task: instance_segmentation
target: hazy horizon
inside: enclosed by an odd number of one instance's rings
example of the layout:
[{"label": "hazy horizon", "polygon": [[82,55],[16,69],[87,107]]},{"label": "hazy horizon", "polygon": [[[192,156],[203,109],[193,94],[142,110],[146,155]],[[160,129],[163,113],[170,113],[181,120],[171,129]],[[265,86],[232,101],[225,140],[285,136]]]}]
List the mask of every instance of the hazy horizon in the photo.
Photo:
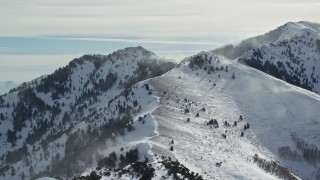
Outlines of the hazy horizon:
[{"label": "hazy horizon", "polygon": [[213,49],[222,45],[239,41],[246,38],[265,33],[289,21],[294,22],[305,20],[315,22],[320,22],[318,11],[320,7],[320,2],[313,0],[267,0],[263,1],[251,0],[238,1],[234,0],[200,0],[196,1],[168,0],[161,1],[145,0],[132,1],[126,0],[113,1],[107,0],[94,0],[89,2],[84,0],[70,1],[54,0],[42,1],[38,0],[22,1],[17,0],[5,1],[0,1],[0,22],[2,26],[0,30],[0,81],[13,81],[19,83],[31,80],[41,75],[51,73],[57,68],[65,65],[71,60],[84,54],[108,54],[118,49],[140,45],[162,56],[178,61],[185,57],[204,50]]}]

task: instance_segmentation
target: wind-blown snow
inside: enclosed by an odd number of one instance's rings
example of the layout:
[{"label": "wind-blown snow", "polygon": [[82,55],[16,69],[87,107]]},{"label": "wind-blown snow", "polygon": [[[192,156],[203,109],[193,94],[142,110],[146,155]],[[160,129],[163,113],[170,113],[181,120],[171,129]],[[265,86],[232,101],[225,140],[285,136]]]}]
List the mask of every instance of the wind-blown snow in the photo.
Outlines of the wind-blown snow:
[{"label": "wind-blown snow", "polygon": [[[260,169],[251,161],[254,154],[279,161],[287,166],[298,176],[311,178],[314,167],[305,163],[298,165],[293,162],[280,160],[278,153],[278,147],[288,145],[294,147],[290,139],[290,132],[295,132],[308,141],[315,144],[319,143],[320,135],[318,129],[320,111],[318,111],[320,100],[319,96],[276,79],[256,70],[226,59],[203,53],[202,56],[216,60],[211,61],[213,66],[228,66],[228,72],[220,71],[210,74],[200,69],[192,71],[188,66],[188,61],[161,77],[150,80],[151,84],[157,89],[160,97],[160,107],[153,113],[159,124],[159,135],[152,139],[153,148],[154,152],[164,152],[177,159],[182,163],[209,179],[278,179]],[[211,119],[217,119],[220,127],[213,129],[205,125]],[[175,141],[173,153],[168,151],[171,138]],[[245,131],[243,128],[245,123],[250,123],[250,129]],[[185,107],[190,108],[190,113],[184,114]],[[221,168],[216,166],[215,162],[222,162]],[[244,117],[244,121],[239,121],[240,114]],[[229,128],[224,125],[225,121],[230,123]],[[237,126],[233,126],[234,121],[238,121]],[[221,134],[226,134],[226,139],[222,138]],[[191,118],[190,123],[186,122],[187,118]],[[240,137],[241,132],[244,132],[244,137]],[[230,78],[234,72],[235,79]],[[184,102],[185,97],[189,102]],[[206,108],[205,112],[200,110]],[[200,116],[196,117],[197,112]]]}]

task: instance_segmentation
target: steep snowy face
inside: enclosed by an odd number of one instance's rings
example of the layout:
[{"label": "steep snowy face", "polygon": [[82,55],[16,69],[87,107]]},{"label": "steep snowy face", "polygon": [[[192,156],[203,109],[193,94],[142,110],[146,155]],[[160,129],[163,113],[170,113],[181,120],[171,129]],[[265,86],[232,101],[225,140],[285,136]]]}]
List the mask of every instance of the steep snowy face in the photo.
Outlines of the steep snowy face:
[{"label": "steep snowy face", "polygon": [[207,179],[294,179],[298,176],[303,179],[318,179],[320,175],[319,167],[320,163],[317,153],[319,153],[319,110],[320,96],[272,77],[255,69],[225,58],[217,56],[207,52],[202,52],[196,55],[186,59],[174,69],[160,77],[150,79],[149,83],[154,87],[160,99],[160,106],[153,114],[158,124],[158,135],[149,141],[152,145],[152,151],[157,154],[163,154],[177,160],[193,171],[198,173]]},{"label": "steep snowy face", "polygon": [[14,82],[10,81],[5,81],[7,82],[0,82],[0,95],[7,93],[13,88],[17,86]]},{"label": "steep snowy face", "polygon": [[289,39],[286,39],[257,48],[249,51],[239,58],[238,61],[267,73],[279,79],[283,80],[292,84],[309,90],[318,93],[320,92],[320,55],[320,38],[319,29],[312,29],[308,27],[311,25],[304,23],[295,23],[291,25],[301,29],[301,32]]},{"label": "steep snowy face", "polygon": [[224,46],[225,47],[218,48],[212,51],[215,54],[223,56],[229,59],[235,59],[242,56],[246,52],[256,48],[260,48],[261,46],[271,44],[269,43],[274,43],[288,39],[290,39],[296,36],[299,36],[303,34],[305,30],[314,32],[315,33],[319,34],[320,30],[320,24],[311,22],[303,21],[299,22],[289,22],[280,27],[265,34],[247,39],[242,41],[238,44],[232,44]]},{"label": "steep snowy face", "polygon": [[[175,64],[160,58],[153,53],[141,47],[124,48],[109,55],[85,55],[72,61],[66,66],[57,70],[53,74],[39,78],[29,83],[25,83],[13,90],[9,94],[0,96],[0,141],[1,145],[0,156],[0,179],[17,179],[35,177],[46,175],[56,175],[64,177],[70,177],[77,172],[81,172],[93,163],[94,155],[98,156],[97,151],[106,148],[106,141],[111,139],[115,141],[117,136],[125,136],[128,132],[132,131],[133,117],[145,107],[147,103],[151,103],[154,99],[148,97],[152,95],[152,88],[143,85],[141,81],[154,77],[159,76],[173,68]],[[144,101],[140,100],[141,96],[145,97]]]},{"label": "steep snowy face", "polygon": [[[154,109],[143,105],[140,112],[148,112],[146,116],[141,116],[141,122],[149,123],[155,121],[155,132],[143,142],[143,147],[137,145],[139,152],[149,152],[145,154],[139,154],[139,161],[124,167],[119,165],[126,160],[124,153],[119,150],[107,156],[106,160],[114,159],[120,167],[116,170],[108,169],[109,165],[97,168],[93,167],[81,175],[85,177],[92,177],[99,176],[105,179],[139,179],[143,178],[164,179],[269,179],[320,179],[320,163],[318,146],[320,137],[318,131],[320,123],[318,119],[320,113],[318,109],[320,101],[320,96],[308,91],[279,80],[257,70],[234,61],[206,52],[202,52],[198,54],[185,59],[173,69],[161,76],[144,81],[133,88],[134,92],[141,91],[140,95],[146,96],[146,88],[150,89],[151,98],[158,98],[157,105]],[[139,127],[134,123],[134,127]]]}]

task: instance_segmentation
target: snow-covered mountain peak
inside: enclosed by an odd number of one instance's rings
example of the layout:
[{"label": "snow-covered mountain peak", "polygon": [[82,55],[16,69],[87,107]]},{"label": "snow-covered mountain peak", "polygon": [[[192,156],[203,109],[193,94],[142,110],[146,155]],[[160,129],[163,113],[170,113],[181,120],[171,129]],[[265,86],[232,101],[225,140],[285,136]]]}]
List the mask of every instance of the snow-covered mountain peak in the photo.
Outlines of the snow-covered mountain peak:
[{"label": "snow-covered mountain peak", "polygon": [[300,22],[296,23],[288,23],[280,28],[285,28],[287,32],[292,32],[293,36],[290,38],[264,45],[261,47],[250,50],[245,53],[237,60],[241,62],[265,72],[275,77],[295,85],[312,91],[318,93],[320,92],[320,70],[320,41],[319,24],[307,22]]},{"label": "snow-covered mountain peak", "polygon": [[146,49],[141,46],[136,46],[138,47],[129,47],[116,51],[111,54],[111,57],[116,58],[122,57],[127,59],[134,58],[143,59],[156,60],[160,60],[161,58],[152,52]]},{"label": "snow-covered mountain peak", "polygon": [[[108,55],[87,55],[74,59],[67,65],[58,69],[53,73],[28,83],[24,83],[7,95],[0,96],[0,144],[2,144],[0,151],[0,177],[16,179],[35,177],[42,173],[49,174],[59,174],[63,176],[69,175],[61,171],[60,163],[68,163],[68,168],[74,168],[78,161],[91,164],[93,160],[80,155],[99,150],[99,144],[120,135],[125,136],[128,125],[133,123],[132,116],[136,115],[143,108],[144,103],[155,100],[151,96],[147,99],[148,94],[152,94],[151,87],[138,83],[152,77],[160,76],[174,67],[175,63],[163,61],[153,53],[141,47],[133,47],[120,50]],[[17,174],[10,174],[8,169],[9,165]],[[133,92],[138,86],[142,86],[138,92]],[[84,170],[83,164],[80,169]],[[71,175],[76,172],[70,171]]]},{"label": "snow-covered mountain peak", "polygon": [[314,23],[305,21],[302,21],[298,22],[289,22],[281,26],[262,35],[257,36],[249,38],[240,42],[241,43],[233,44],[225,45],[225,46],[212,50],[212,52],[218,55],[224,56],[229,59],[235,59],[241,56],[248,51],[258,48],[264,45],[267,45],[271,43],[275,43],[281,41],[293,38],[293,37],[300,36],[307,33],[307,32],[312,33],[312,32],[316,34],[317,35],[319,35],[319,30],[320,26],[318,23]]},{"label": "snow-covered mountain peak", "polygon": [[320,28],[320,24],[315,22],[305,21],[300,21],[298,22],[289,22],[284,25],[285,26],[288,28],[295,29],[311,29],[315,31],[319,32]]},{"label": "snow-covered mountain peak", "polygon": [[292,38],[296,36],[299,36],[303,35],[307,33],[313,33],[319,35],[320,31],[320,24],[306,21],[301,21],[299,22],[289,22],[284,25],[279,27],[279,29],[282,29],[282,34],[278,40],[279,41]]}]

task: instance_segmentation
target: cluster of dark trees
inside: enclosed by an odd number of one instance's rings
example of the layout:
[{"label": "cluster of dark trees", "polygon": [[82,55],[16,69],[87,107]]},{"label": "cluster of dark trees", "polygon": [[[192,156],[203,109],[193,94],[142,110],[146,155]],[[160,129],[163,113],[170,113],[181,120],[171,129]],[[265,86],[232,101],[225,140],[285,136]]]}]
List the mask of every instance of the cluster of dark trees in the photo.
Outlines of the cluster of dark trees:
[{"label": "cluster of dark trees", "polygon": [[206,125],[208,126],[212,125],[213,127],[218,128],[219,126],[219,125],[216,119],[211,119],[209,122],[208,121]]},{"label": "cluster of dark trees", "polygon": [[316,44],[317,46],[319,52],[320,50],[320,39],[318,39],[316,40]]},{"label": "cluster of dark trees", "polygon": [[310,144],[301,138],[299,138],[297,134],[293,133],[291,133],[291,138],[292,140],[295,144],[297,149],[301,151],[303,155],[303,159],[310,164],[315,165],[320,162],[320,151],[316,145],[312,144]]},{"label": "cluster of dark trees", "polygon": [[[152,180],[155,175],[155,170],[153,166],[146,161],[141,161],[143,162],[136,162],[132,163],[129,167],[124,168],[122,167],[115,169],[117,176],[121,178],[124,174],[131,176],[133,178],[138,178],[142,180]],[[103,174],[106,176],[110,176],[110,171],[105,171]]]},{"label": "cluster of dark trees", "polygon": [[[320,168],[318,168],[315,172],[315,179],[320,179]],[[320,50],[320,49],[319,48],[319,50]]]},{"label": "cluster of dark trees", "polygon": [[[119,166],[122,167],[124,167],[130,164],[137,162],[139,157],[139,150],[136,148],[132,148],[134,149],[130,149],[127,153],[126,151],[125,157],[122,153],[119,158],[120,162]],[[98,166],[100,167],[115,168],[117,159],[118,159],[116,154],[115,152],[111,152],[108,157],[103,158],[98,161]]]},{"label": "cluster of dark trees", "polygon": [[222,66],[218,67],[218,66],[215,67],[209,64],[211,64],[212,57],[209,58],[207,54],[203,55],[198,54],[198,55],[193,56],[190,60],[189,67],[192,69],[196,68],[196,67],[200,69],[204,69],[205,72],[206,70],[208,74],[214,73],[216,71],[223,71],[228,72],[228,66]]},{"label": "cluster of dark trees", "polygon": [[53,100],[57,99],[61,96],[64,96],[66,92],[70,92],[71,91],[71,87],[68,86],[67,83],[70,78],[72,71],[72,70],[69,66],[65,66],[67,67],[60,68],[53,73],[42,79],[41,81],[36,88],[38,92],[48,93],[51,92],[52,94],[52,98]]},{"label": "cluster of dark trees", "polygon": [[[75,174],[80,173],[86,168],[79,165],[78,161],[81,161],[88,165],[92,163],[92,154],[99,148],[107,148],[105,144],[105,140],[109,139],[114,140],[115,137],[112,135],[125,135],[126,130],[128,130],[128,124],[132,123],[133,121],[132,117],[128,114],[120,118],[115,119],[111,119],[104,125],[99,128],[91,127],[90,125],[86,131],[83,130],[74,132],[69,134],[67,141],[65,145],[65,156],[59,161],[59,165],[55,166],[53,163],[49,175],[55,175],[71,177]],[[117,159],[115,153],[111,153],[109,156],[99,161],[100,164],[106,166],[110,167],[114,167],[115,163]],[[129,151],[129,152],[125,159],[131,164],[135,151],[133,152]],[[67,113],[64,118],[69,119]]]},{"label": "cluster of dark trees", "polygon": [[127,151],[125,156],[121,154],[120,157],[120,162],[119,166],[122,167],[123,167],[129,164],[137,162],[139,157],[139,150],[136,148],[132,148],[134,149],[130,149],[128,152]]},{"label": "cluster of dark trees", "polygon": [[253,160],[258,166],[266,171],[266,172],[274,174],[283,179],[290,180],[298,180],[298,178],[291,173],[286,167],[273,160],[269,161],[262,158],[261,158],[256,154],[255,156],[254,154]]},{"label": "cluster of dark trees", "polygon": [[108,157],[102,158],[104,159],[99,160],[98,165],[100,167],[105,167],[114,168],[116,164],[115,164],[117,160],[117,156],[115,152],[111,152],[113,153],[110,153]]},{"label": "cluster of dark trees", "polygon": [[172,174],[174,178],[177,179],[188,179],[199,180],[203,180],[202,176],[197,173],[195,173],[191,171],[186,167],[184,165],[177,161],[172,161],[171,158],[167,158],[169,159],[165,159],[162,161],[161,162],[168,171],[168,175],[171,176]]},{"label": "cluster of dark trees", "polygon": [[134,75],[130,77],[124,85],[124,88],[128,89],[129,88],[136,83],[145,79],[146,79],[154,77],[159,76],[167,72],[173,68],[176,64],[172,62],[161,61],[153,60],[143,60],[138,62],[137,63],[138,67],[134,70]]},{"label": "cluster of dark trees", "polygon": [[205,63],[207,60],[207,55],[205,54],[204,56],[199,54],[194,56],[190,59],[189,67],[192,69],[196,67],[194,66],[196,66],[201,69],[202,69],[202,68],[205,64]]},{"label": "cluster of dark trees", "polygon": [[98,84],[96,86],[103,92],[104,92],[111,88],[116,81],[117,79],[118,78],[116,73],[114,73],[110,72],[106,77],[105,79],[99,79]]},{"label": "cluster of dark trees", "polygon": [[[22,90],[18,92],[19,102],[16,104],[13,103],[14,110],[12,114],[13,118],[13,130],[9,129],[7,132],[7,142],[11,143],[13,147],[14,146],[18,137],[17,136],[17,132],[21,131],[23,127],[26,127],[26,122],[36,118],[37,123],[32,125],[32,132],[28,135],[26,139],[26,143],[31,144],[40,139],[42,135],[46,133],[49,127],[53,125],[53,121],[56,116],[60,114],[61,110],[59,104],[53,105],[52,107],[44,103],[44,101],[37,97],[32,88],[28,87],[28,88]],[[51,119],[43,118],[46,113],[51,113]]]},{"label": "cluster of dark trees", "polygon": [[24,157],[28,156],[29,154],[28,150],[26,145],[25,145],[20,148],[16,150],[8,151],[8,152],[5,158],[6,163],[15,163],[19,161]]},{"label": "cluster of dark trees", "polygon": [[280,158],[290,160],[297,161],[301,161],[302,159],[301,155],[295,150],[291,150],[290,146],[281,146],[283,147],[279,147],[278,150]]},{"label": "cluster of dark trees", "polygon": [[59,110],[58,108],[54,108],[47,105],[45,103],[43,100],[37,97],[32,88],[26,88],[28,89],[20,90],[18,94],[19,100],[17,104],[13,104],[14,108],[13,115],[13,129],[17,131],[21,131],[22,127],[25,127],[25,122],[28,120],[34,119],[35,117],[40,116],[45,114],[45,111],[51,111],[55,113]]},{"label": "cluster of dark trees", "polygon": [[[312,90],[313,86],[311,81],[308,80],[308,77],[303,78],[306,70],[302,63],[299,68],[294,69],[292,65],[289,63],[298,64],[298,66],[301,61],[296,59],[296,58],[292,52],[292,48],[288,45],[287,50],[281,53],[284,55],[288,57],[291,61],[292,62],[286,62],[287,65],[289,69],[286,68],[282,62],[279,62],[275,63],[271,60],[262,60],[264,59],[264,55],[265,53],[258,49],[253,49],[253,53],[251,57],[247,58],[239,58],[239,62],[241,62],[247,65],[257,69],[275,77],[279,79],[281,79],[289,83],[308,90]],[[299,79],[302,78],[302,80]]]}]

